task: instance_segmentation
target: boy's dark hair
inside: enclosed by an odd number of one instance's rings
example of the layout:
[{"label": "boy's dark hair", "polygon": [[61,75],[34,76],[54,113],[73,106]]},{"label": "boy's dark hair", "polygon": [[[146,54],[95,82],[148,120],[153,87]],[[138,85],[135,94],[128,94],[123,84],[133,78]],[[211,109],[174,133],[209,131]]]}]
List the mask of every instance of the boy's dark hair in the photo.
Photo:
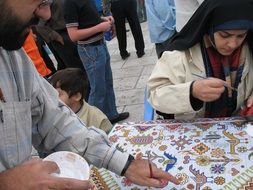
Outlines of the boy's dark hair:
[{"label": "boy's dark hair", "polygon": [[67,69],[60,70],[58,71],[49,78],[49,82],[53,85],[54,88],[60,88],[68,93],[69,97],[70,97],[78,93],[79,92],[80,93],[82,97],[80,101],[82,104],[83,99],[86,97],[88,89],[88,80],[85,72],[78,68],[65,68]]}]

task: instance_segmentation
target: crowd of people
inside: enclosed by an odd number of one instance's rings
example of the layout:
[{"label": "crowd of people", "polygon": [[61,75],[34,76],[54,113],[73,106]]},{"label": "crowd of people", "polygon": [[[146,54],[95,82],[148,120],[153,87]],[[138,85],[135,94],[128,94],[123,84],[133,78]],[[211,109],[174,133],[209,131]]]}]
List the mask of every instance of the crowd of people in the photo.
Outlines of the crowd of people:
[{"label": "crowd of people", "polygon": [[[31,157],[32,146],[43,155],[62,150],[75,152],[84,157],[89,163],[99,167],[103,167],[119,175],[127,177],[131,181],[139,185],[162,188],[170,183],[179,184],[179,179],[152,164],[152,176],[148,166],[150,162],[144,159],[136,158],[113,147],[107,137],[114,124],[129,117],[129,112],[118,113],[116,105],[110,57],[105,40],[117,37],[120,55],[123,60],[128,58],[125,20],[129,23],[135,42],[136,53],[138,58],[145,56],[145,48],[141,26],[138,19],[136,0],[1,0],[0,5],[0,81],[0,189],[9,190],[21,190],[58,189],[83,190],[93,188],[89,181],[55,177],[49,174],[60,171],[57,164],[53,162]],[[155,44],[158,60],[147,83],[150,103],[164,118],[184,119],[198,117],[229,117],[240,113],[241,106],[251,107],[253,103],[253,59],[252,55],[253,47],[252,35],[253,23],[253,0],[165,0],[145,0],[148,23],[151,42]],[[52,51],[58,63],[56,69],[45,50],[45,44]],[[108,39],[104,34],[109,31],[112,36]]]}]

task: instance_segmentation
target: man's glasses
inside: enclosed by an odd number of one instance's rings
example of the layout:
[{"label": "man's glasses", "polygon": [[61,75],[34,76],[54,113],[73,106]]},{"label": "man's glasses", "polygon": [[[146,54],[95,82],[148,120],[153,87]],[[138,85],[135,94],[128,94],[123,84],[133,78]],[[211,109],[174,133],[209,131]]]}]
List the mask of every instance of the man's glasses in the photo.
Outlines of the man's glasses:
[{"label": "man's glasses", "polygon": [[43,0],[39,5],[39,7],[41,7],[49,5],[53,3],[53,0]]}]

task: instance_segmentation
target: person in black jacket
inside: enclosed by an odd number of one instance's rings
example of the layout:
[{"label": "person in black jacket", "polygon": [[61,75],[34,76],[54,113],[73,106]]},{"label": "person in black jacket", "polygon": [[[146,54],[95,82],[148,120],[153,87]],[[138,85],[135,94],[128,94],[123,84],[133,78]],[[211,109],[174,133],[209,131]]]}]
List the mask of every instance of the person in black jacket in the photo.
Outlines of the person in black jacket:
[{"label": "person in black jacket", "polygon": [[144,50],[145,46],[142,32],[138,17],[137,10],[137,4],[136,0],[111,0],[111,11],[115,20],[116,32],[116,36],[117,36],[120,53],[121,56],[123,60],[130,56],[130,54],[127,50],[126,28],[125,23],[126,18],[130,26],[135,42],[136,53],[138,58],[142,57],[145,53]]}]

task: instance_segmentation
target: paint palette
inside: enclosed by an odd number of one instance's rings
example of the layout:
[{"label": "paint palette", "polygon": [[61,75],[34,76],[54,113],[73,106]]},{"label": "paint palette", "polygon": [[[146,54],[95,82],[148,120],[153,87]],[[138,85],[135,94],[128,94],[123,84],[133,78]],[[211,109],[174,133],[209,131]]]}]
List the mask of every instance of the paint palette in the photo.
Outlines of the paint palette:
[{"label": "paint palette", "polygon": [[71,152],[65,151],[60,151],[51,154],[45,158],[44,157],[44,161],[54,161],[58,166],[60,170],[60,173],[53,173],[52,175],[59,177],[70,178],[82,180],[88,180],[90,175],[90,169],[88,164],[86,160],[79,155]]}]

